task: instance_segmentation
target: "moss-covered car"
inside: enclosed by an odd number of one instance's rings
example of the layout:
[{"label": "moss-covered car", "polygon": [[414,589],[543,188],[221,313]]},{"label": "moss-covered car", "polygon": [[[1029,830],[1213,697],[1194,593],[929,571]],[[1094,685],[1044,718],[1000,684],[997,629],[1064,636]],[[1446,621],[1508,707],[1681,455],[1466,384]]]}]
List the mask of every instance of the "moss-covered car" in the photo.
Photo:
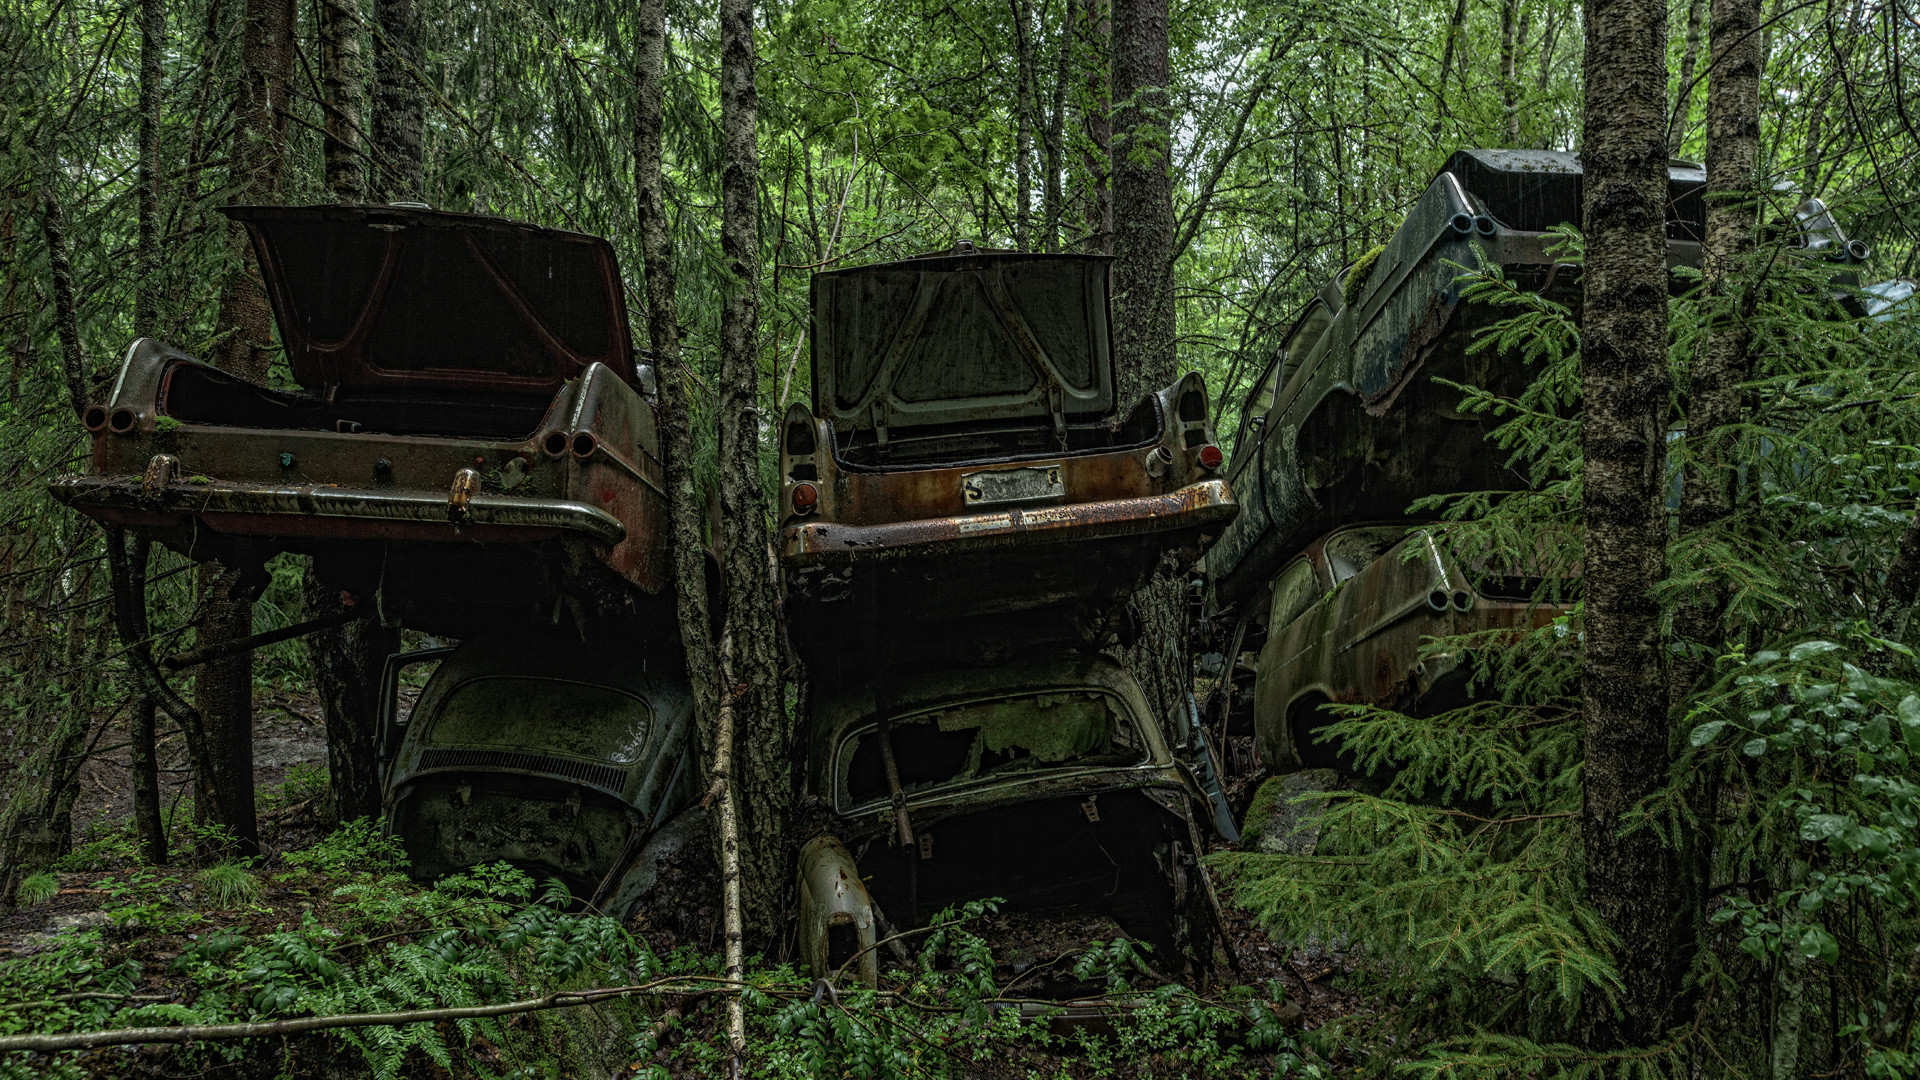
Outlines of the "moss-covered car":
[{"label": "moss-covered car", "polygon": [[[426,881],[480,864],[507,861],[541,880],[560,878],[577,898],[609,913],[624,914],[650,883],[657,857],[686,838],[671,822],[694,799],[698,771],[690,732],[691,696],[670,655],[648,656],[634,649],[584,644],[568,633],[529,633],[497,636],[430,653],[397,655],[388,662],[383,729],[388,829],[401,838],[415,875]],[[439,661],[409,711],[401,706],[402,673],[410,664]]]},{"label": "moss-covered car", "polygon": [[946,906],[998,896],[1010,911],[1055,916],[1091,913],[1111,919],[1128,936],[1151,945],[1155,965],[1175,975],[1209,963],[1219,908],[1198,856],[1209,826],[1205,798],[1191,773],[1169,752],[1136,681],[1108,656],[1064,656],[1024,660],[984,670],[963,669],[895,676],[880,699],[866,691],[820,694],[814,701],[806,767],[808,803],[821,813],[821,826],[801,850],[799,881],[801,959],[819,976],[847,966],[870,984],[876,978],[875,942],[891,933],[923,926]]},{"label": "moss-covered car", "polygon": [[1310,545],[1277,574],[1266,619],[1267,633],[1257,661],[1252,704],[1253,728],[1261,764],[1273,771],[1345,766],[1335,747],[1317,739],[1317,731],[1338,718],[1322,710],[1323,704],[1381,704],[1412,712],[1438,709],[1464,701],[1471,668],[1458,648],[1436,652],[1426,647],[1431,639],[1486,634],[1499,639],[1547,625],[1567,608],[1534,599],[1539,582],[1522,574],[1473,574],[1427,530],[1392,524],[1364,524],[1333,531]]}]

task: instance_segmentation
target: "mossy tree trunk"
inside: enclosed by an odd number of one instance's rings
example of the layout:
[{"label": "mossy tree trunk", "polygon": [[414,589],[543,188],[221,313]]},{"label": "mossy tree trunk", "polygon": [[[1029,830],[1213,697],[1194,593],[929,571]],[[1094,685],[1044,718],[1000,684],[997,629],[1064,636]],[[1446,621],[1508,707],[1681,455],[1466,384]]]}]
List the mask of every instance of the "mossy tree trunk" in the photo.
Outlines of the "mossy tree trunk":
[{"label": "mossy tree trunk", "polygon": [[1600,993],[1587,994],[1581,1034],[1593,1048],[1648,1044],[1680,1018],[1682,978],[1689,967],[1695,926],[1689,916],[1681,853],[1669,848],[1653,828],[1625,832],[1631,811],[1666,782],[1671,759],[1659,607],[1650,592],[1664,572],[1666,521],[1664,475],[1669,392],[1666,245],[1666,9],[1662,0],[1589,0],[1586,11],[1583,224],[1586,236],[1582,346],[1585,636],[1582,679],[1584,745],[1582,826],[1587,900],[1619,942],[1614,957],[1623,985],[1616,1008]]}]

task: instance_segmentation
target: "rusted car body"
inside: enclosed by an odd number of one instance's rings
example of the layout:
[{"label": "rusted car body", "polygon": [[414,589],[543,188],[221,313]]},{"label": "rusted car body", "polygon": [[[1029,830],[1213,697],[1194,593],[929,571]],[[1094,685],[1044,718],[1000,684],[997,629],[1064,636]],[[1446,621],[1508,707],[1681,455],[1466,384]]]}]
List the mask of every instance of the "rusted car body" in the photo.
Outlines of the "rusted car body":
[{"label": "rusted car body", "polygon": [[[402,840],[414,875],[425,880],[504,860],[540,879],[560,878],[577,898],[611,914],[624,915],[649,884],[660,847],[685,840],[669,823],[696,798],[699,770],[691,737],[691,693],[670,657],[643,658],[630,648],[583,644],[569,631],[527,632],[487,638],[426,655],[400,654],[388,662],[383,735],[387,827]],[[402,718],[396,698],[398,668],[422,658],[439,661],[411,710]]]},{"label": "rusted car body", "polygon": [[[1511,396],[1530,382],[1534,370],[1518,357],[1488,350],[1468,355],[1473,332],[1506,313],[1462,300],[1458,277],[1475,264],[1476,247],[1517,285],[1578,306],[1578,269],[1560,266],[1547,251],[1554,225],[1581,220],[1581,177],[1576,155],[1555,152],[1473,150],[1455,153],[1353,289],[1338,275],[1307,305],[1244,404],[1228,475],[1243,511],[1205,558],[1217,605],[1243,604],[1257,596],[1283,562],[1320,534],[1347,522],[1397,518],[1419,497],[1437,492],[1512,489],[1527,482],[1484,443],[1498,417],[1457,412],[1460,393],[1438,382],[1442,378]],[[1668,260],[1672,265],[1699,265],[1704,170],[1676,161],[1670,171]]]},{"label": "rusted car body", "polygon": [[248,382],[149,339],[133,344],[108,397],[85,413],[94,446],[88,473],[55,480],[52,493],[93,518],[136,528],[193,557],[254,569],[279,550],[312,554],[322,579],[377,603],[391,622],[468,637],[510,620],[553,617],[557,603],[595,614],[627,614],[666,585],[664,489],[650,393],[652,372],[634,359],[614,254],[603,239],[478,216],[386,207],[229,208],[252,232],[297,390]]},{"label": "rusted car body", "polygon": [[1319,709],[1323,704],[1380,704],[1416,713],[1462,702],[1469,669],[1459,651],[1426,651],[1430,639],[1492,633],[1482,644],[1547,625],[1567,610],[1563,605],[1536,601],[1533,581],[1518,575],[1471,574],[1429,531],[1400,524],[1366,524],[1339,529],[1311,543],[1276,576],[1267,617],[1268,632],[1259,655],[1252,703],[1255,739],[1261,763],[1272,771],[1343,766],[1336,747],[1315,741],[1315,730],[1337,719]]},{"label": "rusted car body", "polygon": [[1138,684],[1111,657],[1067,654],[1019,661],[986,671],[954,670],[896,676],[882,692],[850,690],[815,695],[806,764],[806,802],[823,814],[824,827],[802,848],[799,869],[801,958],[818,977],[846,968],[871,984],[876,936],[921,926],[948,905],[997,895],[1010,911],[1096,911],[1111,917],[1128,935],[1152,944],[1156,964],[1175,973],[1209,958],[1217,901],[1195,857],[1204,850],[1205,797],[1162,739]]},{"label": "rusted car body", "polygon": [[874,652],[849,638],[885,612],[888,637],[940,642],[953,636],[1023,642],[1092,639],[1169,551],[1190,562],[1237,512],[1211,431],[1203,382],[1192,373],[1121,415],[1116,406],[1108,320],[1109,263],[1106,257],[960,250],[814,276],[812,285],[814,402],[790,409],[781,428],[780,554],[797,643],[830,640],[833,649],[807,656],[810,664],[869,663]]}]

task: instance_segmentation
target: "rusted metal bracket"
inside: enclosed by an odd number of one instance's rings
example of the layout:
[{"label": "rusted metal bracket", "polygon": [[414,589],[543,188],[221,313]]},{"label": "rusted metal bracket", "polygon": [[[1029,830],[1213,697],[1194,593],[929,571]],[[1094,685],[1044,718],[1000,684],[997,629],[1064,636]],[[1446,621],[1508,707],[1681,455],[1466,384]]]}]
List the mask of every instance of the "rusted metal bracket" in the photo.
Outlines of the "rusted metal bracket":
[{"label": "rusted metal bracket", "polygon": [[373,609],[355,607],[344,611],[284,627],[279,629],[221,642],[164,658],[160,664],[169,670],[179,670],[346,624],[358,620],[373,617]]}]

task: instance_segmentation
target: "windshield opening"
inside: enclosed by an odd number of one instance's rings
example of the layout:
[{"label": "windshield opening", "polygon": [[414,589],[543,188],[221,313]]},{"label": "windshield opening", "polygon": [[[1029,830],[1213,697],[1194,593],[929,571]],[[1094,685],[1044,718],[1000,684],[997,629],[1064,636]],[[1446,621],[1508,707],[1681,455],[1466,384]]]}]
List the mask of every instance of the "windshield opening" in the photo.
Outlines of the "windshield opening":
[{"label": "windshield opening", "polygon": [[555,679],[487,677],[470,680],[454,689],[439,708],[428,737],[436,745],[517,749],[554,753],[629,765],[639,758],[650,727],[650,710],[642,699],[608,687]]},{"label": "windshield opening", "polygon": [[[889,724],[895,759],[904,791],[911,792],[1004,775],[1018,775],[1063,767],[1126,767],[1145,761],[1145,748],[1131,721],[1121,714],[1111,696],[1093,690],[1039,694],[968,703],[894,719]],[[842,807],[889,797],[877,726],[869,724],[844,736],[838,755]]]}]

